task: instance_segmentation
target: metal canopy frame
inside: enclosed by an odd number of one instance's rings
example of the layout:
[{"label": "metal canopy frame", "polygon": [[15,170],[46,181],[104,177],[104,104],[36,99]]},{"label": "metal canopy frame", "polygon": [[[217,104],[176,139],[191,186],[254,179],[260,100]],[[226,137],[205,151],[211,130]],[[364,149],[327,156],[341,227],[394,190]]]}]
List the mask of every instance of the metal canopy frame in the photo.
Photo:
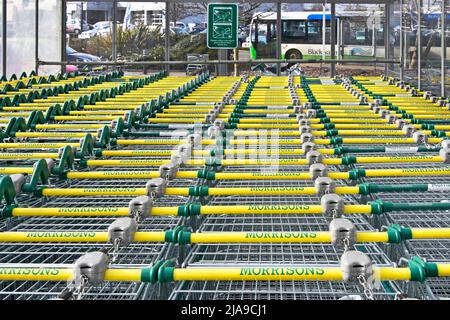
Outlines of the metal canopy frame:
[{"label": "metal canopy frame", "polygon": [[[228,50],[218,50],[218,60],[209,60],[201,64],[210,65],[217,65],[217,70],[219,75],[227,75],[227,64],[245,64],[249,65],[261,63],[276,63],[276,75],[281,75],[281,63],[285,63],[286,60],[281,59],[281,3],[298,3],[303,2],[298,0],[276,0],[272,1],[268,0],[260,0],[256,1],[248,0],[216,0],[209,2],[224,3],[238,3],[240,4],[252,2],[265,3],[276,3],[277,19],[277,28],[276,59],[266,59],[250,61],[244,61],[228,60]],[[116,62],[116,51],[115,31],[117,27],[117,22],[115,18],[117,13],[117,4],[118,0],[105,0],[104,2],[112,3],[113,9],[113,27],[112,31],[113,39],[112,43],[113,61],[100,64],[103,65],[117,66],[132,65],[163,65],[166,71],[170,73],[170,65],[187,65],[189,61],[170,61],[170,41],[169,37],[165,37],[165,61]],[[348,3],[357,4],[385,4],[387,8],[396,0],[312,0],[303,3],[320,4],[330,4],[332,16],[331,24],[336,25],[335,13],[336,11],[336,4],[344,4]],[[336,45],[336,36],[331,32],[331,50],[332,54],[329,60],[316,59],[307,63],[330,63],[331,67],[331,76],[336,76],[336,63],[342,64],[356,62],[354,61],[339,59],[335,59],[334,49]],[[165,2],[166,11],[165,18],[165,35],[169,34],[170,28],[170,8],[169,4],[190,2],[191,3],[203,3],[206,1],[198,0],[169,0],[165,1],[149,0],[135,0],[129,2]],[[385,64],[387,70],[388,63],[399,64],[399,61],[388,60],[387,55],[384,60],[375,60],[356,61],[364,64],[378,63]],[[61,65],[61,70],[63,73],[65,63],[62,58],[60,62],[46,61],[37,61],[37,66],[42,65]],[[305,62],[305,60],[289,60],[289,62]],[[64,44],[62,57],[65,57],[65,46]],[[65,4],[66,0],[63,0],[63,10],[65,10]],[[63,19],[63,30],[65,30],[65,19]],[[99,2],[97,1],[89,0],[85,2]],[[389,31],[385,24],[385,30]]]},{"label": "metal canopy frame", "polygon": [[[309,0],[305,1],[297,0],[222,0],[218,1],[209,1],[207,2],[216,3],[220,2],[223,3],[239,3],[239,4],[255,2],[258,3],[295,3],[318,4],[322,4],[325,2],[322,0]],[[384,4],[387,0],[326,0],[327,4],[349,4],[347,3],[356,4]],[[178,3],[187,3],[185,2],[194,3],[203,3],[207,0],[168,0],[164,1],[152,0],[131,0],[130,2],[155,2]],[[84,0],[84,2],[122,2],[118,0],[103,0],[99,1],[93,0]],[[395,0],[391,0],[388,2],[395,2]]]},{"label": "metal canopy frame", "polygon": [[[400,57],[399,61],[394,61],[392,57],[392,50],[389,49],[389,30],[391,7],[392,3],[399,2],[403,11],[403,0],[309,0],[305,2],[298,0],[220,0],[220,2],[227,3],[238,3],[240,4],[252,2],[277,4],[277,26],[281,26],[281,3],[293,3],[330,4],[332,13],[335,13],[335,5],[348,3],[357,4],[384,4],[386,16],[384,28],[385,36],[385,60],[379,60],[375,59],[361,62],[359,63],[380,63],[385,65],[385,74],[389,73],[389,64],[400,64],[400,78],[403,79],[404,73],[404,64],[406,60],[403,56],[404,42],[404,30],[400,27]],[[165,61],[151,62],[142,61],[138,63],[134,62],[117,62],[116,36],[117,22],[115,18],[117,14],[117,6],[118,0],[104,0],[100,2],[108,2],[113,4],[113,26],[112,33],[113,37],[112,46],[112,62],[102,63],[106,65],[152,65],[156,64],[163,65],[166,71],[170,71],[170,65],[184,64],[188,64],[188,61],[170,61],[170,41],[169,37],[165,37]],[[60,65],[62,72],[67,62],[64,61],[66,56],[66,40],[65,36],[66,18],[66,4],[67,0],[61,0],[61,16],[62,18],[60,31],[62,35],[61,40],[61,57],[60,61],[39,61],[39,1],[35,1],[36,18],[35,21],[35,60],[36,72],[38,72],[40,65]],[[287,61],[280,59],[281,55],[281,28],[276,28],[279,30],[277,39],[276,48],[277,59],[270,59],[250,61],[241,61],[229,60],[223,51],[218,60],[208,60],[204,64],[209,65],[244,64],[249,64],[265,62],[270,63],[275,63],[277,66],[277,74],[280,74],[280,64]],[[3,28],[2,33],[2,53],[3,60],[2,71],[3,75],[7,75],[7,5],[6,0],[0,0],[2,8],[2,24]],[[169,4],[182,3],[186,2],[195,3],[202,3],[206,1],[202,0],[168,0],[164,1],[150,0],[133,0],[132,2],[166,2],[166,7],[165,22],[166,34],[169,34],[171,10]],[[445,37],[441,37],[441,95],[445,97]],[[336,63],[349,63],[349,60],[335,59],[334,49],[330,51],[332,52],[331,60],[323,61],[319,59],[306,62],[315,62],[319,63],[323,62],[331,64],[331,75],[334,76],[336,72]],[[418,66],[417,71],[418,87],[422,88],[421,63],[421,33],[419,30],[418,35],[419,50],[418,55]],[[441,26],[441,34],[445,34],[445,16],[444,12],[446,7],[445,2],[448,0],[442,0],[442,18],[444,22]],[[331,49],[335,48],[336,44],[336,36],[332,32],[331,41]],[[333,14],[331,24],[337,24]],[[99,1],[87,0],[83,2],[97,2]],[[226,68],[217,68],[223,72]],[[417,16],[421,17],[420,9]],[[404,20],[400,18],[400,24]],[[414,0],[420,2],[422,0]]]}]

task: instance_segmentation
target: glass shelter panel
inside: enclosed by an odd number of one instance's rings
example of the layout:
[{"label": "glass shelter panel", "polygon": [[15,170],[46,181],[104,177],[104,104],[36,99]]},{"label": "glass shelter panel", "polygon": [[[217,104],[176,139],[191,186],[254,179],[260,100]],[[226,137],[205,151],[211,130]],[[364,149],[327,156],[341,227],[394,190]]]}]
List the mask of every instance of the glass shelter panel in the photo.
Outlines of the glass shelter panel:
[{"label": "glass shelter panel", "polygon": [[[39,44],[38,52],[39,60],[46,61],[59,61],[61,58],[61,43],[62,39],[61,34],[61,25],[62,21],[61,16],[62,3],[58,0],[41,0],[39,3],[39,33],[38,46]],[[38,69],[40,74],[54,74],[60,71],[60,66],[42,66]]]},{"label": "glass shelter panel", "polygon": [[24,71],[28,73],[35,69],[35,58],[34,54],[35,50],[35,0],[7,0],[7,45],[6,49],[7,53],[7,67],[6,74],[8,78],[13,74],[19,75]]}]

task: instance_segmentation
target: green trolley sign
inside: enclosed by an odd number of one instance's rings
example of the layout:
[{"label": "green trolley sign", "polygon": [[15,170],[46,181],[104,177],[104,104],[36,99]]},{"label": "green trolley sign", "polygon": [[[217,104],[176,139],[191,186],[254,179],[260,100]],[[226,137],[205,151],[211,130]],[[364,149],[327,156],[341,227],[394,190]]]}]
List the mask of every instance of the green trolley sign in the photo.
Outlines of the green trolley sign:
[{"label": "green trolley sign", "polygon": [[210,3],[208,6],[207,39],[207,46],[211,49],[233,49],[238,47],[238,4],[218,3]]}]

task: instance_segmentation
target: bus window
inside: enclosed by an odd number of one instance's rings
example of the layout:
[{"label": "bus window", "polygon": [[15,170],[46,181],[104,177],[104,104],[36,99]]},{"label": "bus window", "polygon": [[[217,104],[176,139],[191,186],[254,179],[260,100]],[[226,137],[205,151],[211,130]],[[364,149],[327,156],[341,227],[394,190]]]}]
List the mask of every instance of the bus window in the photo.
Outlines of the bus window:
[{"label": "bus window", "polygon": [[287,20],[286,20],[282,22],[282,42],[287,43],[303,43],[305,42],[306,34],[306,25],[305,21]]},{"label": "bus window", "polygon": [[[347,45],[360,46],[372,46],[372,39],[373,41],[372,34],[373,34],[372,29],[368,29],[366,21],[356,21],[354,17],[353,20],[345,20],[343,24],[343,44]],[[378,32],[375,36],[379,36]]]},{"label": "bus window", "polygon": [[[267,32],[268,24],[264,23],[255,23],[253,27],[252,28],[252,42],[255,43],[267,44]],[[256,35],[258,35],[257,38],[256,40]]]},{"label": "bus window", "polygon": [[365,43],[366,41],[366,32],[364,31],[357,31],[355,34],[356,38],[356,41],[359,43]]},{"label": "bus window", "polygon": [[384,28],[382,24],[379,28],[375,30],[376,36],[376,40],[377,46],[384,46]]},{"label": "bus window", "polygon": [[254,31],[252,34],[252,44],[258,54],[258,58],[273,58],[276,53],[276,21],[267,20],[263,22],[261,21],[255,21],[255,26]]},{"label": "bus window", "polygon": [[[320,20],[316,20],[318,21],[308,21],[307,30],[307,43],[312,44],[322,44],[322,23],[324,23]],[[330,28],[329,21],[327,21],[326,24],[326,34],[325,38],[326,44],[330,44]]]},{"label": "bus window", "polygon": [[269,43],[273,41],[276,41],[276,22],[274,21],[270,21],[267,28],[266,33],[267,37],[266,42]]}]

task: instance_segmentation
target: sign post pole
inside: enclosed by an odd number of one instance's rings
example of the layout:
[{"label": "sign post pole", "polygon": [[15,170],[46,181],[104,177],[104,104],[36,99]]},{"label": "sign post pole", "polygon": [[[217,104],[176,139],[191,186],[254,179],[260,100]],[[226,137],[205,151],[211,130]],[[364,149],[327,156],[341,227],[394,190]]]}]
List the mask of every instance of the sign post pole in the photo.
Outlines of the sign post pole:
[{"label": "sign post pole", "polygon": [[[234,49],[238,47],[238,4],[222,3],[208,3],[207,38],[207,47],[211,49],[218,49],[218,60],[228,60],[228,49]],[[219,64],[218,69],[218,75],[227,75],[227,64]]]}]

